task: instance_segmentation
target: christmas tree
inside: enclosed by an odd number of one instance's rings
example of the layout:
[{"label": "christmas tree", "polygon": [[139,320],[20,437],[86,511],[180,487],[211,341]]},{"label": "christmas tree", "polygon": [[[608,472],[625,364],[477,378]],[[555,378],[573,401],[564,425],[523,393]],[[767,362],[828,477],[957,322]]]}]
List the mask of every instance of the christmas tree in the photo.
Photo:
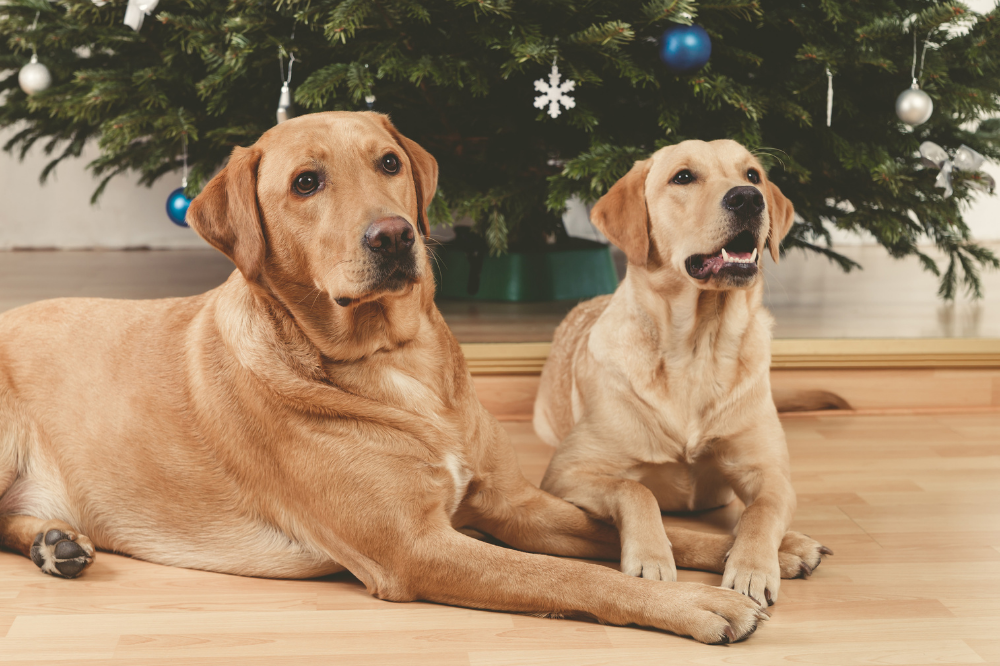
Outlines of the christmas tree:
[{"label": "christmas tree", "polygon": [[[917,146],[929,139],[953,154],[963,143],[988,158],[1000,160],[1000,119],[985,119],[1000,109],[1000,8],[981,16],[962,4],[909,0],[826,0],[821,3],[749,0],[291,0],[163,0],[137,33],[122,23],[127,0],[8,0],[0,11],[0,69],[6,69],[0,126],[19,128],[4,148],[24,152],[39,141],[53,157],[42,178],[61,160],[78,155],[88,139],[98,139],[102,156],[89,166],[101,179],[95,198],[110,177],[134,172],[146,185],[179,168],[185,137],[192,167],[188,191],[195,195],[236,145],[248,145],[274,123],[280,85],[279,60],[294,56],[291,85],[299,112],[367,108],[389,113],[402,132],[428,148],[439,159],[441,189],[432,206],[432,221],[443,222],[468,215],[493,252],[531,245],[560,228],[559,214],[572,194],[592,202],[637,160],[664,145],[687,139],[733,138],[755,151],[801,216],[784,245],[814,249],[850,267],[850,262],[828,248],[830,228],[869,233],[894,256],[918,255],[926,268],[941,275],[941,295],[951,299],[961,283],[978,296],[980,267],[998,265],[995,255],[971,240],[960,212],[985,177],[977,171],[952,171],[953,196],[934,186],[938,171],[921,166]],[[657,41],[666,28],[693,21],[706,29],[713,40],[711,60],[695,73],[676,74],[659,61]],[[928,45],[919,83],[935,102],[931,119],[911,130],[893,113],[896,96],[910,85],[915,42],[919,53]],[[546,78],[554,62],[575,87],[575,107],[553,117],[533,106],[535,80]],[[18,88],[17,74],[35,49],[53,77],[50,88],[28,96]],[[948,257],[941,267],[916,247],[926,236]],[[826,126],[829,69],[834,87],[832,126]]]}]

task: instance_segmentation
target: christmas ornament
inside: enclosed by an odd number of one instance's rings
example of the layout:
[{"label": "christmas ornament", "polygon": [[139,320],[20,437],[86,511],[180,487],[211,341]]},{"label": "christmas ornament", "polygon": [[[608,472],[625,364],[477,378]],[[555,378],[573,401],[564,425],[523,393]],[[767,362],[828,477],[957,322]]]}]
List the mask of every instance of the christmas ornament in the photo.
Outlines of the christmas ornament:
[{"label": "christmas ornament", "polygon": [[933,113],[933,102],[929,95],[919,88],[919,78],[923,68],[928,43],[925,38],[924,47],[920,59],[920,69],[917,71],[917,37],[914,29],[914,55],[911,70],[912,82],[910,88],[904,91],[896,99],[896,114],[907,125],[916,126],[926,122]]},{"label": "christmas ornament", "polygon": [[279,49],[279,69],[281,74],[282,84],[276,115],[278,125],[279,124],[293,117],[294,113],[290,89],[290,84],[292,76],[292,68],[295,61],[294,53],[290,54],[287,79],[285,76],[281,52]]},{"label": "christmas ornament", "polygon": [[711,54],[711,41],[709,35],[701,26],[695,25],[686,26],[680,25],[669,29],[663,33],[660,43],[660,58],[670,69],[676,72],[689,72],[702,68],[708,61]]},{"label": "christmas ornament", "polygon": [[169,219],[178,226],[185,227],[189,226],[186,222],[186,214],[191,201],[184,193],[185,187],[183,186],[172,191],[168,197],[166,204],[166,209]]},{"label": "christmas ornament", "polygon": [[828,79],[827,97],[826,116],[826,124],[829,128],[832,124],[833,93],[833,75],[828,66],[826,72]]},{"label": "christmas ornament", "polygon": [[895,107],[897,115],[907,125],[916,126],[926,122],[933,113],[933,100],[921,89],[915,79],[910,89],[904,91],[897,98]]},{"label": "christmas ornament", "polygon": [[18,82],[23,91],[27,94],[30,95],[46,90],[51,84],[51,74],[45,65],[39,62],[36,54],[33,54],[29,63],[23,66],[20,70],[18,76]]},{"label": "christmas ornament", "polygon": [[187,135],[185,132],[182,136],[182,150],[183,170],[182,183],[180,187],[172,191],[169,195],[166,204],[166,210],[168,218],[175,224],[182,227],[188,227],[186,220],[186,214],[191,201],[184,193],[187,186],[188,167],[187,160]]},{"label": "christmas ornament", "polygon": [[[20,69],[18,76],[18,82],[23,91],[30,96],[38,92],[46,90],[51,84],[51,75],[46,66],[38,61],[37,52],[33,43],[32,47],[33,53],[29,62]],[[34,33],[37,28],[38,20],[40,16],[40,11],[38,11],[29,32]]]},{"label": "christmas ornament", "polygon": [[575,82],[570,80],[560,83],[561,77],[554,57],[547,83],[544,79],[535,80],[534,85],[535,90],[544,94],[535,97],[534,108],[543,109],[548,105],[548,113],[551,118],[557,118],[561,112],[560,104],[567,109],[575,108],[575,99],[565,94],[575,89]]},{"label": "christmas ornament", "polygon": [[[953,171],[978,171],[985,159],[981,154],[965,145],[960,146],[953,159],[949,159],[948,153],[940,146],[930,141],[924,141],[919,148],[922,163],[927,167],[941,169],[934,186],[945,189],[944,197],[949,197],[954,193],[951,182]],[[969,186],[984,192],[992,192],[996,186],[995,180],[988,174],[983,174],[982,180],[969,180]]]},{"label": "christmas ornament", "polygon": [[123,23],[138,32],[142,26],[145,16],[152,14],[158,4],[158,0],[129,0],[126,11]]}]

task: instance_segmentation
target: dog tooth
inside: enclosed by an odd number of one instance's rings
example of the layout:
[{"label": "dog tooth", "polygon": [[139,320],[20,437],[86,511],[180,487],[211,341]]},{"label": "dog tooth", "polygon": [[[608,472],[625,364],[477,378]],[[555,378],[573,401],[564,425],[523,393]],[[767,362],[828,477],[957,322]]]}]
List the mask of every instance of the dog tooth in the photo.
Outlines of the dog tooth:
[{"label": "dog tooth", "polygon": [[755,247],[752,253],[750,261],[756,261],[757,255],[758,253],[756,248]]},{"label": "dog tooth", "polygon": [[721,251],[724,261],[728,262],[731,260],[730,259],[724,247]]}]

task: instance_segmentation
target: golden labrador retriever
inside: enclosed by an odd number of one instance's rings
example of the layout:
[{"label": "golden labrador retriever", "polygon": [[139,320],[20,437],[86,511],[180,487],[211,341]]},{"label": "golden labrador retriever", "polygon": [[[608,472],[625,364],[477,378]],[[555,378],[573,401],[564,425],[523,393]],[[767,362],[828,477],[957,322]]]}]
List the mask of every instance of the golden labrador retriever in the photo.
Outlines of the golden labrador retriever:
[{"label": "golden labrador retriever", "polygon": [[[766,243],[777,262],[779,244],[793,222],[793,208],[750,153],[734,141],[685,141],[636,164],[595,206],[591,215],[596,226],[628,255],[627,276],[613,295],[594,299],[576,307],[557,330],[535,405],[534,429],[544,440],[558,447],[541,486],[617,527],[621,536],[623,573],[657,580],[676,581],[679,546],[707,554],[700,568],[723,573],[722,585],[767,604],[777,599],[781,577],[808,575],[831,550],[801,534],[788,531],[796,505],[784,435],[771,394],[769,382],[771,315],[761,306],[763,287],[759,266]],[[704,510],[728,504],[736,494],[746,505],[734,538],[663,528],[660,513]]]},{"label": "golden labrador retriever", "polygon": [[[144,301],[68,299],[36,303],[0,316],[0,542],[54,576],[75,577],[93,562],[96,547],[170,565],[253,576],[306,578],[348,569],[377,597],[397,601],[421,599],[476,608],[595,617],[607,623],[653,626],[713,644],[741,640],[766,616],[757,602],[730,591],[701,584],[641,581],[605,567],[540,554],[616,559],[621,552],[616,530],[525,481],[504,431],[478,402],[463,355],[433,302],[435,288],[424,239],[425,210],[436,189],[437,165],[431,156],[376,113],[338,113],[308,115],[271,128],[253,147],[236,149],[227,165],[192,203],[187,219],[198,233],[233,260],[237,269],[223,286],[197,297]],[[457,530],[467,525],[523,551],[487,544]],[[677,562],[694,566],[706,553],[676,550]]]}]

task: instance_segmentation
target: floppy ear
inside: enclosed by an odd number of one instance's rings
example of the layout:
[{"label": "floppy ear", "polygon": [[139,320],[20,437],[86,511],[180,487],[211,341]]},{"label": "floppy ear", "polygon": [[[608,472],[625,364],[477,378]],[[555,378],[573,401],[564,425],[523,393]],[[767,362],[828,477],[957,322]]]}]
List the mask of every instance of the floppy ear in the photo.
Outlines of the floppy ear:
[{"label": "floppy ear", "polygon": [[614,184],[604,196],[600,198],[591,211],[590,216],[592,223],[614,244],[624,251],[630,263],[642,266],[647,263],[649,248],[648,213],[644,191],[644,186],[651,164],[651,159],[636,162],[629,172]]},{"label": "floppy ear", "polygon": [[228,163],[191,203],[187,213],[187,222],[207,242],[230,258],[248,281],[254,282],[262,270],[265,254],[265,243],[257,194],[257,176],[261,153],[260,149],[236,147],[233,152]]},{"label": "floppy ear", "polygon": [[794,217],[794,207],[790,200],[785,197],[777,186],[767,180],[765,191],[766,206],[769,210],[770,226],[768,234],[768,241],[772,258],[777,263],[779,259],[780,242],[788,233],[792,225]]},{"label": "floppy ear", "polygon": [[434,157],[417,143],[404,136],[396,129],[387,116],[380,114],[372,114],[377,117],[398,144],[408,156],[412,169],[418,209],[418,225],[421,231],[425,236],[429,236],[429,224],[426,215],[426,211],[436,192],[438,179],[438,165]]}]

